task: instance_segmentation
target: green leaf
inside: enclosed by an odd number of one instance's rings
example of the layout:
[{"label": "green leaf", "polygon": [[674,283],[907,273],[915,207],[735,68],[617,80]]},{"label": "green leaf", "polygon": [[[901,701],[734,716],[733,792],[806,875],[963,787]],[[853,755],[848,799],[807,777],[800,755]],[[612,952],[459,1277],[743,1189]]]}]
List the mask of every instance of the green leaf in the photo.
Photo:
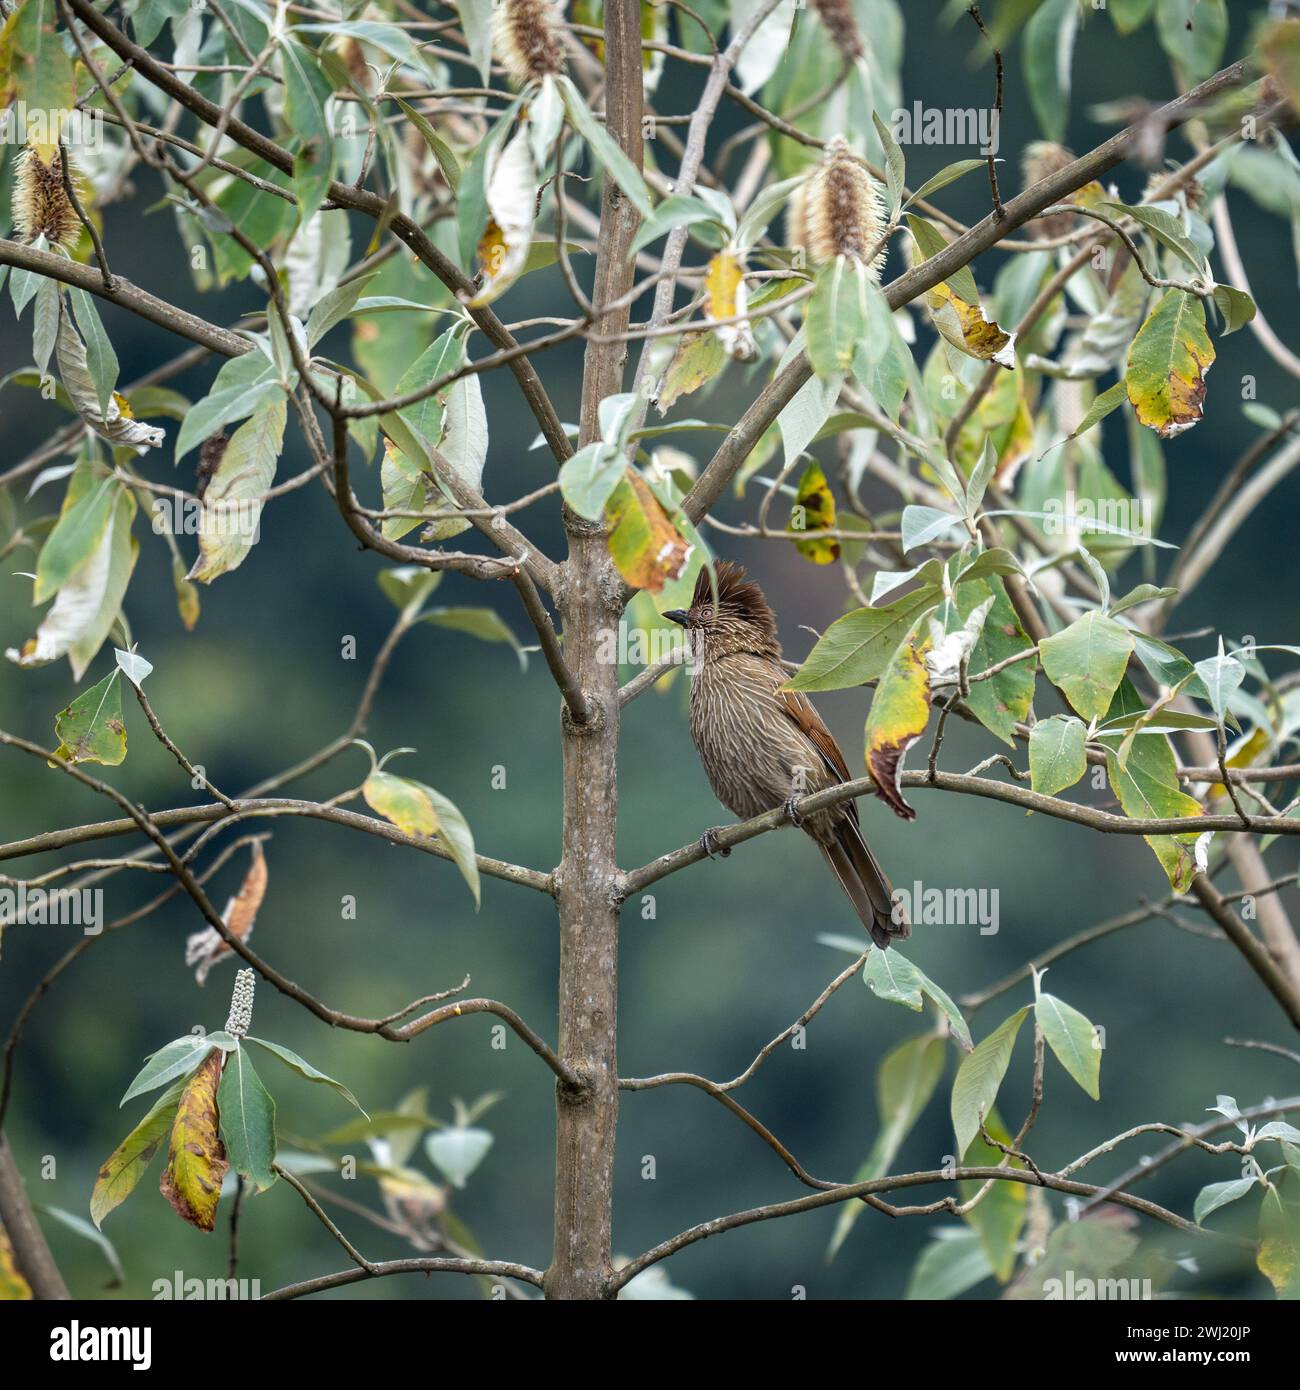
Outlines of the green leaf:
[{"label": "green leaf", "polygon": [[413,123],[433,154],[453,194],[458,192],[461,176],[460,164],[451,148],[437,133],[424,115],[396,94],[394,98],[401,109]]},{"label": "green leaf", "polygon": [[1101,1053],[1096,1030],[1091,1022],[1080,1012],[1053,995],[1044,992],[1039,994],[1035,1007],[1035,1019],[1048,1045],[1069,1074],[1093,1100],[1098,1100]]},{"label": "green leaf", "polygon": [[1003,1295],[1007,1299],[1039,1302],[1050,1297],[1061,1298],[1060,1290],[1072,1279],[1077,1288],[1085,1279],[1095,1281],[1105,1278],[1138,1251],[1138,1236],[1100,1214],[1091,1214],[1078,1220],[1061,1222],[1048,1236],[1043,1257],[1030,1268],[1024,1269]]},{"label": "green leaf", "polygon": [[1133,32],[1148,20],[1154,11],[1156,0],[1108,0],[1107,8],[1117,31],[1124,35]]},{"label": "green leaf", "polygon": [[1158,587],[1149,583],[1143,583],[1136,586],[1126,594],[1109,605],[1108,613],[1112,617],[1138,605],[1171,597],[1178,593],[1178,589]]},{"label": "green leaf", "polygon": [[[442,332],[402,375],[397,384],[394,395],[401,396],[422,388],[456,370],[463,364],[465,356],[464,337],[458,325]],[[442,437],[446,421],[448,387],[400,410],[400,417],[426,445],[437,447]],[[411,461],[418,464],[422,461],[418,458]]]},{"label": "green leaf", "polygon": [[83,290],[74,287],[69,290],[75,321],[85,344],[88,368],[96,390],[100,414],[106,417],[119,374],[119,363],[92,297]]},{"label": "green leaf", "polygon": [[199,556],[186,578],[207,584],[240,566],[258,538],[264,494],[271,488],[282,444],[287,412],[282,391],[278,398],[252,416],[231,437],[204,494],[199,521]]},{"label": "green leaf", "polygon": [[906,180],[906,167],[904,154],[889,128],[873,109],[872,120],[885,155],[886,186],[890,207],[891,218],[896,217],[902,203],[902,195]]},{"label": "green leaf", "polygon": [[90,560],[100,546],[122,486],[111,477],[95,477],[88,468],[79,468],[72,478],[63,510],[41,549],[37,562],[33,601],[39,605],[56,592]]},{"label": "green leaf", "polygon": [[1225,0],[1158,0],[1156,11],[1156,29],[1161,45],[1171,60],[1179,67],[1182,81],[1191,84],[1200,83],[1220,67],[1228,35],[1228,18]]},{"label": "green leaf", "polygon": [[253,1043],[265,1049],[308,1081],[329,1086],[365,1116],[365,1111],[347,1087],[317,1069],[289,1049],[278,1044],[249,1035],[243,1041]]},{"label": "green leaf", "polygon": [[686,195],[671,195],[663,200],[643,222],[639,229],[630,249],[634,253],[678,228],[691,226],[703,222],[720,223],[716,210],[694,196]]},{"label": "green leaf", "polygon": [[974,170],[984,170],[987,166],[986,160],[972,158],[957,161],[946,166],[920,186],[907,200],[903,207],[909,206],[921,199],[925,198],[963,177]]},{"label": "green leaf", "polygon": [[95,1227],[80,1217],[57,1207],[46,1205],[37,1205],[37,1211],[52,1218],[66,1228],[97,1246],[109,1267],[111,1278],[105,1288],[118,1288],[125,1281],[125,1274],[118,1254],[112,1242]]},{"label": "green leaf", "polygon": [[1201,1225],[1208,1216],[1218,1209],[1247,1195],[1258,1185],[1258,1180],[1252,1176],[1209,1184],[1201,1189],[1194,1202],[1194,1219],[1197,1225]]},{"label": "green leaf", "polygon": [[237,1047],[226,1056],[217,1096],[221,1135],[230,1164],[240,1174],[251,1181],[260,1192],[274,1185],[276,1175],[273,1170],[276,1152],[275,1103],[261,1082],[243,1048]]},{"label": "green leaf", "polygon": [[800,668],[784,688],[795,690],[828,690],[850,688],[878,678],[886,668],[895,651],[920,618],[937,606],[943,593],[936,586],[924,585],[886,607],[858,609],[837,620],[828,627]]},{"label": "green leaf", "polygon": [[116,668],[108,676],[86,691],[55,716],[55,732],[60,741],[55,755],[70,763],[95,762],[108,766],[120,765],[127,753],[127,738],[122,716],[121,689]]},{"label": "green leaf", "polygon": [[449,852],[473,894],[476,906],[480,900],[480,885],[472,835],[462,814],[451,801],[423,783],[377,770],[368,777],[361,790],[366,802],[376,811],[408,834],[418,836],[436,836]]},{"label": "green leaf", "polygon": [[306,46],[286,37],[278,46],[285,89],[284,102],[285,119],[297,138],[293,175],[300,225],[305,223],[325,200],[334,174],[336,145],[325,105],[333,92],[317,61],[317,55]]},{"label": "green leaf", "polygon": [[169,1134],[185,1082],[179,1079],[156,1100],[153,1106],[99,1169],[90,1200],[90,1215],[96,1227],[101,1226],[105,1217],[127,1197],[144,1174],[153,1158]]},{"label": "green leaf", "polygon": [[930,1241],[923,1250],[909,1277],[904,1297],[908,1301],[947,1301],[958,1297],[991,1276],[993,1272],[977,1231],[944,1226],[932,1232]]},{"label": "green leaf", "polygon": [[421,616],[420,622],[464,633],[483,641],[505,643],[514,649],[522,671],[527,669],[527,654],[515,634],[496,610],[488,607],[436,607]]},{"label": "green leaf", "polygon": [[574,511],[589,520],[601,520],[606,505],[626,473],[626,462],[620,449],[600,441],[594,441],[576,452],[562,465],[559,475],[560,488],[565,500]]},{"label": "green leaf", "polygon": [[1027,94],[1044,138],[1058,143],[1064,139],[1070,111],[1071,69],[1075,40],[1079,27],[1080,14],[1077,0],[1047,0],[1026,24],[1022,50]]},{"label": "green leaf", "polygon": [[1129,394],[1125,380],[1121,380],[1096,397],[1080,422],[1067,439],[1071,440],[1079,438],[1123,404]]},{"label": "green leaf", "polygon": [[1213,292],[1213,299],[1224,320],[1222,336],[1227,336],[1249,323],[1255,318],[1257,311],[1256,304],[1249,294],[1229,285],[1217,285]]},{"label": "green leaf", "polygon": [[[976,1232],[987,1257],[991,1271],[1000,1284],[1008,1284],[1015,1267],[1021,1233],[1026,1221],[1028,1188],[1020,1183],[996,1181],[980,1201],[963,1214],[963,1218]],[[998,1166],[1008,1162],[1004,1152],[977,1135],[962,1157],[962,1164],[967,1167]],[[984,1122],[991,1138],[1009,1146],[1014,1139],[1002,1121],[995,1107]],[[972,1178],[958,1185],[959,1200],[969,1204],[985,1184]],[[1010,1167],[1023,1169],[1025,1165],[1019,1159],[1010,1159]]]},{"label": "green leaf", "polygon": [[[902,1144],[931,1098],[942,1074],[946,1052],[946,1042],[936,1034],[928,1033],[907,1040],[890,1050],[881,1061],[876,1078],[876,1089],[879,1129],[869,1156],[854,1175],[854,1182],[866,1181],[887,1174]],[[827,1252],[827,1260],[833,1259],[865,1207],[861,1202],[849,1202],[842,1205]]]},{"label": "green leaf", "polygon": [[1194,668],[1204,687],[1206,696],[1220,723],[1226,718],[1232,697],[1243,683],[1246,673],[1245,667],[1235,657],[1224,655],[1221,641],[1218,655],[1196,663]]},{"label": "green leaf", "polygon": [[1193,271],[1199,274],[1203,266],[1203,260],[1195,244],[1186,233],[1179,218],[1164,208],[1158,206],[1141,204],[1132,206],[1116,202],[1102,202],[1097,205],[1099,210],[1130,218],[1136,221],[1158,241],[1179,255]]},{"label": "green leaf", "polygon": [[443,573],[413,565],[391,568],[380,572],[377,578],[380,588],[398,609],[416,611],[425,598],[429,596],[441,581]]},{"label": "green leaf", "polygon": [[283,397],[284,391],[276,376],[275,367],[265,354],[256,349],[226,363],[218,373],[210,394],[192,407],[183,420],[177,439],[175,457],[177,463],[192,449],[231,422],[249,417]]},{"label": "green leaf", "polygon": [[310,311],[304,331],[308,347],[313,346],[335,326],[352,312],[365,289],[376,276],[376,272],[360,276],[337,287],[324,296]]},{"label": "green leaf", "polygon": [[589,109],[578,90],[566,75],[558,79],[566,111],[573,127],[587,144],[594,158],[618,185],[643,217],[651,217],[653,209],[648,188],[636,167]]},{"label": "green leaf", "polygon": [[839,255],[818,271],[813,293],[807,304],[805,319],[806,346],[809,359],[819,377],[828,378],[846,373],[852,365],[856,348],[868,332],[868,281],[866,269],[861,262]]},{"label": "green leaf", "polygon": [[[956,592],[956,607],[964,622],[975,608],[992,596],[993,602],[971,653],[969,671],[976,674],[1010,657],[1029,650],[1034,644],[1023,630],[1000,577],[995,572],[982,579],[962,578]],[[985,727],[1010,746],[1014,746],[1016,723],[1026,718],[1033,700],[1036,666],[1034,659],[1025,659],[1006,668],[991,678],[972,683],[967,702],[971,710]],[[984,554],[996,557],[997,551]]]},{"label": "green leaf", "polygon": [[1010,1016],[961,1061],[954,1083],[951,1101],[951,1112],[958,1152],[964,1154],[979,1131],[981,1120],[989,1117],[1008,1066],[1016,1038],[1030,1007],[1025,1005]]},{"label": "green leaf", "polygon": [[892,948],[887,951],[873,946],[868,956],[863,975],[864,981],[876,996],[888,1002],[898,1003],[917,1011],[922,1010],[922,994],[929,996],[948,1020],[953,1033],[964,1050],[971,1051],[972,1043],[968,1027],[960,1011],[948,995],[917,966]]},{"label": "green leaf", "polygon": [[119,1103],[119,1108],[135,1097],[182,1077],[187,1077],[194,1072],[212,1050],[214,1045],[209,1038],[192,1033],[172,1041],[151,1056],[133,1080]]},{"label": "green leaf", "polygon": [[1085,727],[1079,720],[1068,716],[1056,715],[1038,722],[1032,728],[1028,745],[1032,789],[1045,795],[1053,795],[1075,784],[1084,776],[1087,766],[1085,751]]},{"label": "green leaf", "polygon": [[1099,719],[1105,715],[1127,667],[1128,660],[1135,647],[1132,631],[1098,612],[1090,610],[1061,632],[1040,642],[1039,650],[1043,668],[1048,677],[1064,694],[1073,708],[1086,720]]},{"label": "green leaf", "polygon": [[[1205,814],[1201,804],[1182,790],[1172,749],[1166,735],[1150,733],[1135,736],[1125,767],[1120,766],[1117,754],[1108,747],[1106,751],[1108,777],[1126,815],[1135,819],[1196,817]],[[1146,841],[1159,860],[1176,892],[1186,891],[1197,872],[1193,847],[1197,838],[1193,832],[1172,836],[1145,836]]]}]

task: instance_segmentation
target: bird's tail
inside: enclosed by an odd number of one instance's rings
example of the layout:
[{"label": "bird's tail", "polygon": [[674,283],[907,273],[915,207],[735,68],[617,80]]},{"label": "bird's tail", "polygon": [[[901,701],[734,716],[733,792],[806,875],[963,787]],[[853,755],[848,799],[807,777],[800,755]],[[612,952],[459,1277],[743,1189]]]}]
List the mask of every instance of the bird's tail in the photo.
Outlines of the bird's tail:
[{"label": "bird's tail", "polygon": [[837,825],[833,839],[821,843],[822,850],[835,875],[863,925],[867,929],[876,945],[885,950],[894,940],[910,937],[911,927],[901,906],[894,903],[892,886],[866,842],[857,823],[848,817]]}]

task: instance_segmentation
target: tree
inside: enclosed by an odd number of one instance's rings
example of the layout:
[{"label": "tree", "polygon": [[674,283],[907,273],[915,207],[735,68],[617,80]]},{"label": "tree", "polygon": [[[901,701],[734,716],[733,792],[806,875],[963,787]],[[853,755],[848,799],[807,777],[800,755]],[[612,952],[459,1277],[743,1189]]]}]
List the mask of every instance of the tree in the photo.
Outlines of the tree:
[{"label": "tree", "polygon": [[[1300,1133],[1280,1118],[1300,1101],[1219,1102],[1219,1119],[1192,1129],[1152,1121],[1050,1171],[1027,1152],[1050,1052],[1085,1093],[1097,1095],[1103,1044],[1084,1014],[1041,988],[1041,968],[1094,938],[1181,905],[1200,908],[1291,1025],[1300,1027],[1300,949],[1263,852],[1300,832],[1300,818],[1267,794],[1295,781],[1280,642],[1225,642],[1195,661],[1162,634],[1242,524],[1300,458],[1295,413],[1250,408],[1260,432],[1175,553],[1161,537],[1163,446],[1202,420],[1208,369],[1244,326],[1293,377],[1300,365],[1251,300],[1228,209],[1230,179],[1296,183],[1297,161],[1282,132],[1297,104],[1300,22],[1254,10],[1231,65],[1223,0],[1135,0],[1088,19],[1126,37],[1152,23],[1180,89],[1078,159],[1062,147],[1071,45],[1090,8],[1066,1],[953,10],[993,72],[981,151],[910,187],[904,145],[965,143],[950,109],[901,102],[892,0],[605,6],[508,0],[420,9],[397,0],[355,9],[151,2],[118,19],[85,0],[25,0],[3,9],[5,95],[27,119],[0,256],[16,312],[31,308],[33,371],[15,378],[74,417],[0,483],[68,481],[57,517],[11,513],[0,545],[33,556],[37,633],[9,653],[14,671],[64,659],[79,682],[112,641],[116,662],[54,717],[57,743],[0,730],[7,756],[37,758],[114,804],[114,820],[47,831],[0,847],[7,860],[131,836],[130,852],[11,881],[10,924],[61,909],[76,890],[133,868],[161,871],[202,919],[189,953],[200,972],[230,953],[242,963],[226,1027],[163,1045],[126,1090],[155,1104],[101,1170],[90,1209],[98,1225],[166,1146],[163,1191],[184,1220],[210,1231],[228,1166],[241,1196],[286,1181],[349,1254],[349,1269],[279,1291],[285,1297],[414,1270],[468,1273],[558,1299],[611,1299],[684,1246],[738,1226],[840,1204],[841,1232],[861,1210],[968,1218],[960,1276],[927,1251],[912,1284],[952,1294],[992,1274],[1032,1298],[1056,1275],[1059,1238],[1083,1239],[1099,1277],[1125,1267],[1137,1238],[1101,1220],[1050,1229],[1049,1191],[1199,1235],[1210,1212],[1243,1197],[1259,1203],[1258,1266],[1282,1295],[1295,1295]],[[706,529],[779,543],[843,575],[850,607],[790,671],[793,690],[871,689],[863,777],[799,801],[799,813],[875,792],[898,810],[914,788],[996,800],[1101,833],[1145,837],[1170,887],[1163,901],[1037,952],[1022,972],[959,1005],[904,954],[850,941],[854,961],[732,1081],[681,1073],[619,1079],[617,949],[622,906],[658,881],[786,823],[782,806],[626,870],[617,860],[619,710],[686,661],[674,645],[621,685],[616,636],[625,617],[660,640],[712,555]],[[335,1226],[310,1178],[277,1148],[273,1102],[253,1067],[268,1054],[308,1080],[352,1093],[285,1048],[249,1034],[256,978],[332,1026],[401,1043],[473,1014],[491,1014],[528,1045],[555,1079],[554,1251],[545,1271],[477,1255],[441,1220],[448,1195],[408,1166],[419,1103],[348,1132],[373,1140],[391,1223],[419,1253],[406,1261],[372,1262]],[[350,729],[311,758],[233,796],[174,742],[144,690],[151,669],[124,618],[142,507],[173,556],[177,604],[187,627],[199,621],[200,584],[229,584],[285,492],[323,487],[354,540],[391,564],[381,581],[399,609]],[[259,836],[214,845],[229,828],[284,815],[322,820],[451,862],[477,900],[481,876],[554,898],[560,945],[556,1044],[502,1002],[446,989],[374,1018],[321,1001],[248,943],[268,874]],[[489,858],[455,803],[375,753],[363,785],[318,802],[281,793],[359,739],[393,648],[425,620],[496,641],[510,634],[495,608],[429,608],[444,572],[510,584],[561,697],[563,856],[552,871]],[[614,1268],[613,1181],[619,1094],[675,1084],[702,1088],[774,1150],[809,1195],[703,1222]],[[934,1030],[902,1042],[881,1065],[883,1136],[855,1181],[818,1180],[734,1093],[856,976],[883,1000],[937,1011]],[[232,329],[116,276],[99,206],[124,195],[131,172],[162,182],[200,292],[247,281],[265,291],[265,315]],[[1242,1176],[1204,1188],[1191,1219],[1128,1191],[1139,1172],[1100,1186],[1075,1173],[1148,1131],[1241,1163]],[[532,494],[493,502],[483,374],[510,374],[558,471]],[[174,810],[138,806],[112,779],[126,755],[124,692],[200,795]],[[14,1286],[55,1297],[64,1290],[7,1147],[0,1149],[0,1208]],[[96,301],[130,311],[189,343],[181,354],[125,388]],[[939,1170],[888,1171],[953,1053],[954,1161]],[[657,437],[699,428],[682,405],[747,369],[753,392],[702,468]],[[996,154],[1012,43],[1041,132],[1014,197]],[[444,1178],[460,1187],[491,1141],[465,1106],[429,1149]],[[1035,1084],[1024,1123],[1006,1127],[995,1107],[1017,1036],[1032,1013]],[[580,419],[565,427],[545,383],[547,348],[583,343]],[[940,766],[946,727],[955,716],[983,727],[990,754],[968,774]],[[520,277],[544,274],[553,286],[551,314],[509,324],[498,310]],[[547,556],[515,518],[528,506],[562,507],[567,553]],[[958,180],[988,179],[989,213],[967,227],[935,201]],[[25,1021],[89,935],[36,982],[8,1037],[1,1121]],[[1033,995],[975,1045],[966,1014],[1028,981]],[[242,850],[250,858],[242,889],[221,912],[204,885]],[[756,520],[726,525],[712,514],[730,490],[762,482]],[[1098,445],[1124,411],[1130,460],[1127,494]],[[159,481],[171,415],[177,460],[199,453],[192,487]],[[1125,204],[1105,181],[1124,162],[1152,171],[1142,199]],[[215,357],[208,395],[191,405],[165,383]],[[275,482],[291,421],[311,455],[305,471]],[[959,1194],[899,1207],[893,1193],[957,1183]],[[1254,928],[1215,881],[1231,871],[1257,914]],[[694,93],[686,117],[655,109],[659,89]],[[1117,810],[1087,803],[1088,770],[1104,776]],[[1022,1189],[1037,1194],[999,1221],[980,1217]],[[720,140],[719,113],[735,108],[753,123]],[[596,250],[589,286],[574,264],[587,245]],[[933,729],[922,767],[905,757]]]}]

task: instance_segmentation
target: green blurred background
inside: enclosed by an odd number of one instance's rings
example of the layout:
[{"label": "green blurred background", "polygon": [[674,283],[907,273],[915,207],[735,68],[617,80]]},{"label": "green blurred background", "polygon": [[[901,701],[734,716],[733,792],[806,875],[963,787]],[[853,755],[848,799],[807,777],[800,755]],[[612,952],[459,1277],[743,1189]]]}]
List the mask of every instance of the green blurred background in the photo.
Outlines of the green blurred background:
[{"label": "green blurred background", "polygon": [[[137,520],[142,550],[126,609],[142,651],[155,665],[149,696],[170,735],[229,792],[305,757],[345,727],[394,611],[375,583],[382,560],[357,550],[322,491],[309,487],[273,504],[244,567],[202,592],[202,621],[187,635],[177,618],[165,547]],[[270,884],[252,943],[269,961],[336,1008],[375,1016],[472,975],[472,991],[507,1001],[545,1036],[554,1037],[558,933],[549,900],[487,878],[478,914],[453,867],[330,825],[268,821]],[[678,1068],[728,1078],[806,1007],[849,958],[816,942],[817,933],[858,930],[812,845],[786,830],[657,884],[654,921],[629,902],[621,940],[620,1071],[629,1076]],[[1107,1029],[1101,1103],[1090,1102],[1052,1060],[1031,1153],[1053,1167],[1138,1122],[1197,1122],[1221,1092],[1247,1105],[1300,1090],[1293,1064],[1223,1046],[1227,1035],[1289,1042],[1282,1017],[1232,948],[1153,920],[1063,960],[1049,986]],[[197,915],[179,898],[146,921],[96,943],[37,1008],[17,1056],[9,1134],[36,1200],[84,1215],[96,1168],[144,1109],[115,1103],[146,1053],[194,1025],[222,1026],[234,972],[228,961],[199,989],[181,957]],[[985,801],[918,792],[913,825],[863,802],[870,839],[896,883],[998,888],[1001,931],[918,929],[907,953],[954,996],[983,987],[1066,934],[1166,891],[1156,861],[1138,839],[1099,836]],[[375,747],[417,746],[399,768],[450,795],[468,816],[481,852],[549,870],[559,855],[558,697],[539,658],[522,675],[508,648],[422,626],[400,648],[367,730]],[[496,1145],[452,1206],[489,1255],[545,1267],[550,1255],[553,1121],[551,1075],[515,1037],[493,1051],[488,1018],[459,1020],[401,1046],[328,1028],[261,985],[254,1031],[295,1049],[379,1110],[426,1086],[434,1113],[450,1118],[452,1098],[505,1092],[485,1120]],[[697,1090],[678,1086],[625,1097],[620,1122],[614,1247],[629,1257],[698,1220],[804,1192],[755,1135]],[[875,1069],[885,1051],[928,1025],[852,981],[814,1021],[805,1051],[779,1049],[742,1097],[819,1178],[849,1179],[876,1137]],[[833,1263],[825,1259],[835,1208],[697,1243],[667,1267],[674,1283],[700,1298],[898,1297],[938,1218],[894,1222],[866,1211]],[[626,711],[620,763],[620,862],[633,867],[723,821],[690,746],[681,681]],[[1244,527],[1177,625],[1295,642],[1294,477]],[[47,1222],[53,1247],[77,1296],[148,1296],[153,1279],[224,1275],[226,1201],[212,1237],[180,1224],[156,1189],[157,1167],[105,1225],[125,1264],[127,1283],[111,1292],[93,1247]],[[1295,390],[1243,332],[1221,344],[1204,423],[1167,449],[1171,497],[1162,536],[1178,539],[1254,431],[1240,417],[1238,378],[1257,373],[1260,400],[1285,409]],[[250,283],[198,301],[170,217],[141,215],[159,191],[142,174],[137,199],[106,214],[115,270],[222,323],[263,306]],[[241,1273],[270,1289],[347,1263],[294,1193],[282,1185],[244,1204]],[[1174,90],[1150,29],[1122,43],[1098,16],[1080,36],[1069,142],[1083,150],[1108,133],[1086,114],[1092,104],[1139,93],[1158,101]],[[798,657],[844,606],[843,585],[784,546],[714,539],[759,576],[778,611],[788,654]],[[972,34],[938,24],[939,4],[908,3],[904,101],[986,105],[992,71],[971,64]],[[105,802],[29,758],[0,757],[0,834],[5,840],[116,814]],[[485,380],[492,439],[485,486],[492,500],[514,497],[551,476],[511,377]],[[1274,327],[1295,340],[1297,277],[1284,223],[1233,195],[1242,251]],[[66,664],[0,675],[0,726],[48,744],[54,714],[74,693]],[[186,804],[194,795],[128,698],[129,759],[107,777],[150,808]],[[1255,1299],[1271,1293],[1248,1259],[1145,1226],[1142,1237],[1200,1265],[1175,1275],[1173,1288]],[[0,965],[0,1028],[71,940],[68,927],[7,930]],[[267,1060],[259,1071],[277,1098],[281,1136],[317,1137],[350,1117],[346,1106]],[[64,422],[58,409],[13,386],[0,395],[6,466]],[[1185,1213],[1202,1184],[1238,1175],[1235,1159],[1184,1156],[1139,1190]],[[894,1164],[896,1171],[940,1166],[953,1147],[946,1105],[950,1072]],[[128,381],[175,350],[162,332],[108,307],[104,316]],[[410,1278],[361,1283],[334,1298],[476,1298],[471,1280]],[[24,561],[0,577],[0,646],[16,645],[33,630]],[[1009,52],[1004,179],[1033,134],[1016,50]],[[437,601],[493,604],[521,637],[527,629],[512,592],[448,576]],[[576,419],[580,356],[563,348],[538,361],[563,418]],[[861,691],[818,698],[853,763],[865,710]],[[366,757],[353,750],[291,792],[325,798],[362,780]],[[983,730],[956,727],[945,742],[943,763],[963,770],[997,748]],[[159,879],[119,874],[106,885],[105,915],[119,916],[157,890]],[[510,295],[510,317],[547,312],[558,290],[550,272],[525,281]],[[1002,1095],[1013,1128],[1027,1104],[1030,1048],[1023,1037]],[[372,1259],[410,1253],[402,1243],[343,1214],[338,1219]],[[736,371],[695,414],[734,420],[749,390]],[[972,222],[984,213],[987,190],[973,177],[943,194],[944,207]],[[525,527],[552,555],[563,552],[555,507],[546,502],[525,515]],[[1026,984],[976,1016],[977,1038],[1031,996]],[[909,149],[912,184],[966,151]],[[27,323],[0,338],[0,370],[28,362]],[[689,112],[698,90],[693,77],[660,91],[660,109]],[[1102,1182],[1145,1151],[1140,1140],[1082,1175]],[[242,857],[213,883],[218,904],[239,885]],[[197,400],[214,370],[203,366],[175,384]],[[1123,197],[1137,197],[1144,173],[1128,166],[1115,175]],[[1110,431],[1107,461],[1126,479],[1122,430]],[[306,465],[293,426],[280,477]],[[1215,1218],[1224,1229],[1246,1229],[1254,1202]],[[373,1182],[363,1178],[340,1189],[377,1207]],[[172,478],[167,449],[145,465],[160,482]],[[1295,868],[1286,843],[1268,856],[1274,874]],[[673,440],[703,461],[708,435]],[[49,856],[4,868],[33,873],[56,862]],[[357,920],[341,920],[343,896],[356,896]],[[57,1175],[41,1182],[37,1165],[49,1154]],[[107,647],[83,684],[110,669]],[[87,847],[90,853],[125,851],[126,840]],[[986,287],[997,262],[975,268]]]}]

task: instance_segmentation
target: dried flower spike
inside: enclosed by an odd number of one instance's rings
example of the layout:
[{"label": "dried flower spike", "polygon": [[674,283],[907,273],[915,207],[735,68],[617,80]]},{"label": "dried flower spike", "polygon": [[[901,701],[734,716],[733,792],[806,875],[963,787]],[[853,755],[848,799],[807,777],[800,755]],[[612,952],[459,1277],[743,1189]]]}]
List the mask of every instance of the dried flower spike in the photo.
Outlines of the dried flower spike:
[{"label": "dried flower spike", "polygon": [[822,161],[796,193],[790,204],[788,227],[791,245],[804,247],[812,264],[821,264],[841,255],[864,263],[872,274],[877,276],[885,257],[883,234],[885,224],[883,200],[877,184],[865,167],[852,155],[843,136],[836,136],[827,143]]},{"label": "dried flower spike", "polygon": [[559,35],[555,8],[550,0],[501,0],[496,9],[494,27],[494,49],[513,82],[522,87],[562,73],[566,66]]},{"label": "dried flower spike", "polygon": [[[64,186],[60,150],[55,148],[46,162],[34,147],[26,146],[16,160],[17,172],[13,196],[13,216],[16,230],[25,241],[33,243],[42,237],[50,247],[58,246],[70,251],[81,233],[81,222]],[[75,166],[69,156],[69,170],[75,189],[79,180]]]},{"label": "dried flower spike", "polygon": [[843,57],[851,62],[861,57],[865,51],[856,16],[849,0],[813,0],[815,10],[828,31],[833,42]]}]

